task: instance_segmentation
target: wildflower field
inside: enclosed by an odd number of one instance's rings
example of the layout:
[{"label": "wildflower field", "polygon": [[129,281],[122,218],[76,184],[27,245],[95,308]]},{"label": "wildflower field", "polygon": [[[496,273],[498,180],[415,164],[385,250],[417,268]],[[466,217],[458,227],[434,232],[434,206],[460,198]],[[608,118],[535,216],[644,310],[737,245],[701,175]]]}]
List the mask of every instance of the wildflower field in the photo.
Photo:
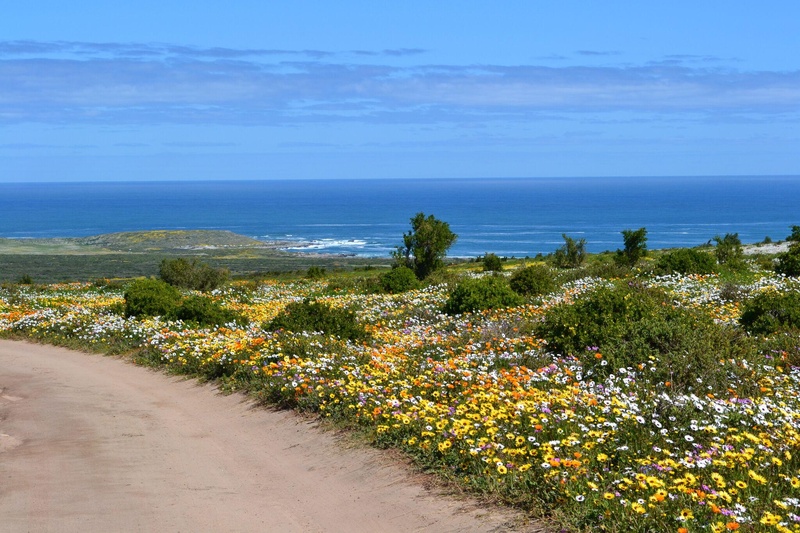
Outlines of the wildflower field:
[{"label": "wildflower field", "polygon": [[[445,283],[399,294],[368,294],[319,280],[236,282],[211,293],[216,302],[245,316],[250,324],[200,328],[177,320],[126,318],[122,310],[124,287],[84,284],[37,286],[7,285],[0,288],[0,335],[113,353],[130,353],[140,362],[191,375],[219,380],[226,388],[244,390],[270,404],[310,411],[366,433],[376,445],[402,449],[424,466],[476,492],[551,517],[555,528],[574,530],[685,532],[762,531],[800,532],[800,336],[794,329],[778,338],[743,335],[754,343],[750,356],[710,353],[706,368],[691,369],[691,379],[679,382],[654,355],[625,367],[595,344],[562,354],[538,333],[537,325],[555,308],[564,309],[616,282],[587,276],[567,283],[546,297],[530,298],[517,307],[457,315],[442,313],[450,287]],[[716,275],[640,276],[624,282],[665,292],[670,300],[662,304],[708,317],[709,322],[737,332],[744,301],[760,293],[800,293],[800,281],[768,272],[753,272],[733,290]],[[271,331],[265,325],[288,305],[308,298],[354,312],[369,334],[367,341],[353,342],[314,332]]]}]

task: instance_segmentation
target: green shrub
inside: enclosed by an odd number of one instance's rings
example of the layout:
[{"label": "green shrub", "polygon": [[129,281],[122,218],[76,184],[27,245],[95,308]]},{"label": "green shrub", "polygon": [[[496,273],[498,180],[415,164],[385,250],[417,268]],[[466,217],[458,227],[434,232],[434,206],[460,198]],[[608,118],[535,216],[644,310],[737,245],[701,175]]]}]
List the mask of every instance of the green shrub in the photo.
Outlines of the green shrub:
[{"label": "green shrub", "polygon": [[800,329],[787,329],[763,339],[759,346],[762,354],[768,358],[774,360],[777,365],[786,364],[796,367],[800,367]]},{"label": "green shrub", "polygon": [[173,315],[181,300],[181,291],[161,280],[151,279],[141,279],[131,283],[124,294],[125,306],[125,315],[129,317],[134,316],[139,318],[157,316],[168,317]]},{"label": "green shrub", "polygon": [[745,367],[727,362],[732,359],[752,358],[755,348],[743,333],[715,322],[709,317],[687,309],[673,307],[669,297],[663,291],[632,284],[617,283],[613,286],[600,288],[582,296],[573,303],[562,303],[550,309],[537,327],[537,333],[548,342],[548,346],[557,352],[578,357],[587,371],[587,377],[607,377],[610,373],[618,374],[621,368],[631,368],[642,373],[639,379],[652,386],[664,386],[668,381],[673,390],[682,391],[700,390],[721,393],[726,391],[733,375],[739,376],[747,372]]},{"label": "green shrub", "polygon": [[282,329],[297,333],[302,332],[318,332],[355,341],[366,340],[369,336],[363,326],[358,323],[355,313],[347,309],[333,308],[320,302],[307,300],[300,302],[294,302],[287,305],[265,328],[272,330]]},{"label": "green shrub", "polygon": [[489,276],[481,278],[472,278],[461,281],[450,294],[444,308],[444,312],[448,314],[458,314],[488,309],[495,309],[515,306],[522,304],[522,298],[512,290],[505,278],[497,276]]},{"label": "green shrub", "polygon": [[18,281],[18,284],[23,285],[31,285],[34,283],[33,278],[29,275],[27,274],[23,274]]},{"label": "green shrub", "polygon": [[189,261],[183,258],[162,260],[159,269],[159,277],[164,281],[172,286],[194,290],[209,291],[216,289],[227,281],[229,274],[227,270],[213,268],[203,263],[199,263],[196,259]]},{"label": "green shrub", "polygon": [[731,282],[723,284],[720,288],[719,293],[720,299],[731,302],[741,302],[747,295],[747,291],[740,286]]},{"label": "green shrub", "polygon": [[224,324],[235,322],[240,323],[244,323],[244,318],[240,315],[232,310],[224,308],[217,302],[207,297],[201,296],[189,296],[183,300],[177,308],[171,313],[171,318],[176,318],[188,322],[192,322],[201,325],[213,325],[220,326]]},{"label": "green shrub", "polygon": [[728,233],[724,237],[716,236],[713,239],[716,243],[715,253],[718,263],[722,265],[726,265],[730,268],[736,270],[743,268],[745,266],[744,259],[744,254],[741,242],[737,233],[732,234]]},{"label": "green shrub", "polygon": [[582,269],[581,277],[596,277],[606,279],[622,278],[628,276],[631,272],[629,267],[616,261],[613,256],[601,257],[585,265]]},{"label": "green shrub", "polygon": [[306,278],[311,279],[321,279],[325,277],[326,271],[324,268],[317,266],[312,266],[307,269],[306,274]]},{"label": "green shrub", "polygon": [[385,292],[396,294],[419,288],[420,283],[413,270],[405,266],[397,266],[380,276],[380,284]]},{"label": "green shrub", "polygon": [[553,273],[548,267],[541,265],[533,265],[517,270],[512,276],[509,283],[512,290],[518,294],[525,296],[536,296],[551,293],[558,287]]},{"label": "green shrub", "polygon": [[501,259],[497,255],[493,253],[486,253],[483,258],[483,270],[492,272],[497,271],[502,271],[502,266]]},{"label": "green shrub", "polygon": [[800,242],[800,225],[794,225],[790,227],[791,231],[790,235],[786,237],[786,241]]},{"label": "green shrub", "polygon": [[713,257],[708,253],[692,249],[683,248],[670,251],[662,255],[656,263],[656,272],[663,274],[679,273],[682,274],[709,274],[714,272],[716,263]]},{"label": "green shrub", "polygon": [[750,333],[764,335],[775,333],[790,328],[800,328],[800,293],[794,292],[785,293],[769,292],[764,292],[757,295],[745,303],[739,323]]},{"label": "green shrub", "polygon": [[585,249],[586,239],[581,239],[578,241],[562,233],[565,244],[558,248],[554,253],[553,258],[555,266],[559,268],[577,268],[584,262],[586,255]]},{"label": "green shrub", "polygon": [[789,250],[779,255],[778,260],[775,266],[775,270],[778,274],[782,274],[788,276],[800,276],[800,242],[795,242],[790,246]]}]

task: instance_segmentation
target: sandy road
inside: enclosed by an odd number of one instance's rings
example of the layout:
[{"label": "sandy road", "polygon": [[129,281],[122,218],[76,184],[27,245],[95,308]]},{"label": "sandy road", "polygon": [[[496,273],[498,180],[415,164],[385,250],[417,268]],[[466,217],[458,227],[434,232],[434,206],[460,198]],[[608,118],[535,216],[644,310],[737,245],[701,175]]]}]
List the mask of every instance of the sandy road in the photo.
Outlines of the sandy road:
[{"label": "sandy road", "polygon": [[543,531],[534,525],[519,526],[519,517],[508,511],[485,508],[473,501],[447,496],[426,490],[410,470],[379,451],[345,446],[334,435],[291,413],[254,408],[239,395],[222,396],[211,387],[154,372],[116,359],[21,342],[0,341],[0,532],[104,532],[123,531],[194,532],[278,532]]}]

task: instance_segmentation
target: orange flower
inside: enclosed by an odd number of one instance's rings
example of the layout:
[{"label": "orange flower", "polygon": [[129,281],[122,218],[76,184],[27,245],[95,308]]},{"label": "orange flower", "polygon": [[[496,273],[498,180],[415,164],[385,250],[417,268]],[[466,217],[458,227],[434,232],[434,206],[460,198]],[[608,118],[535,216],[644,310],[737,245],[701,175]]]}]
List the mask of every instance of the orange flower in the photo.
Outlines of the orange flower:
[{"label": "orange flower", "polygon": [[728,522],[726,525],[726,529],[730,530],[731,531],[738,530],[740,526],[740,524],[736,522]]}]

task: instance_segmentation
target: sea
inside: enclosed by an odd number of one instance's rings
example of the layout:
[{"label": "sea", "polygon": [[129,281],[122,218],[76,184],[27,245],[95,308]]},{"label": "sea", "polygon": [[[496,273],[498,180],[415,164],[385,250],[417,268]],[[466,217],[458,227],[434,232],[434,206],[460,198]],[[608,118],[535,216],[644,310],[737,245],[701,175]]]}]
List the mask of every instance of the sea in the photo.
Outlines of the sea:
[{"label": "sea", "polygon": [[459,237],[447,255],[457,257],[475,257],[489,252],[508,257],[527,257],[550,253],[564,243],[562,235],[585,240],[588,252],[599,252],[623,247],[621,230],[647,228],[647,247],[655,249],[703,245],[718,235],[736,232],[744,243],[786,239],[793,225],[800,225],[800,176],[735,176],[727,177],[649,177],[323,180],[108,182],[52,183],[0,183],[0,238],[32,238],[81,237],[110,233],[159,229],[175,230],[194,229],[226,230],[266,241],[282,241],[290,251],[387,258],[410,228],[410,219],[419,211],[447,222]]}]

